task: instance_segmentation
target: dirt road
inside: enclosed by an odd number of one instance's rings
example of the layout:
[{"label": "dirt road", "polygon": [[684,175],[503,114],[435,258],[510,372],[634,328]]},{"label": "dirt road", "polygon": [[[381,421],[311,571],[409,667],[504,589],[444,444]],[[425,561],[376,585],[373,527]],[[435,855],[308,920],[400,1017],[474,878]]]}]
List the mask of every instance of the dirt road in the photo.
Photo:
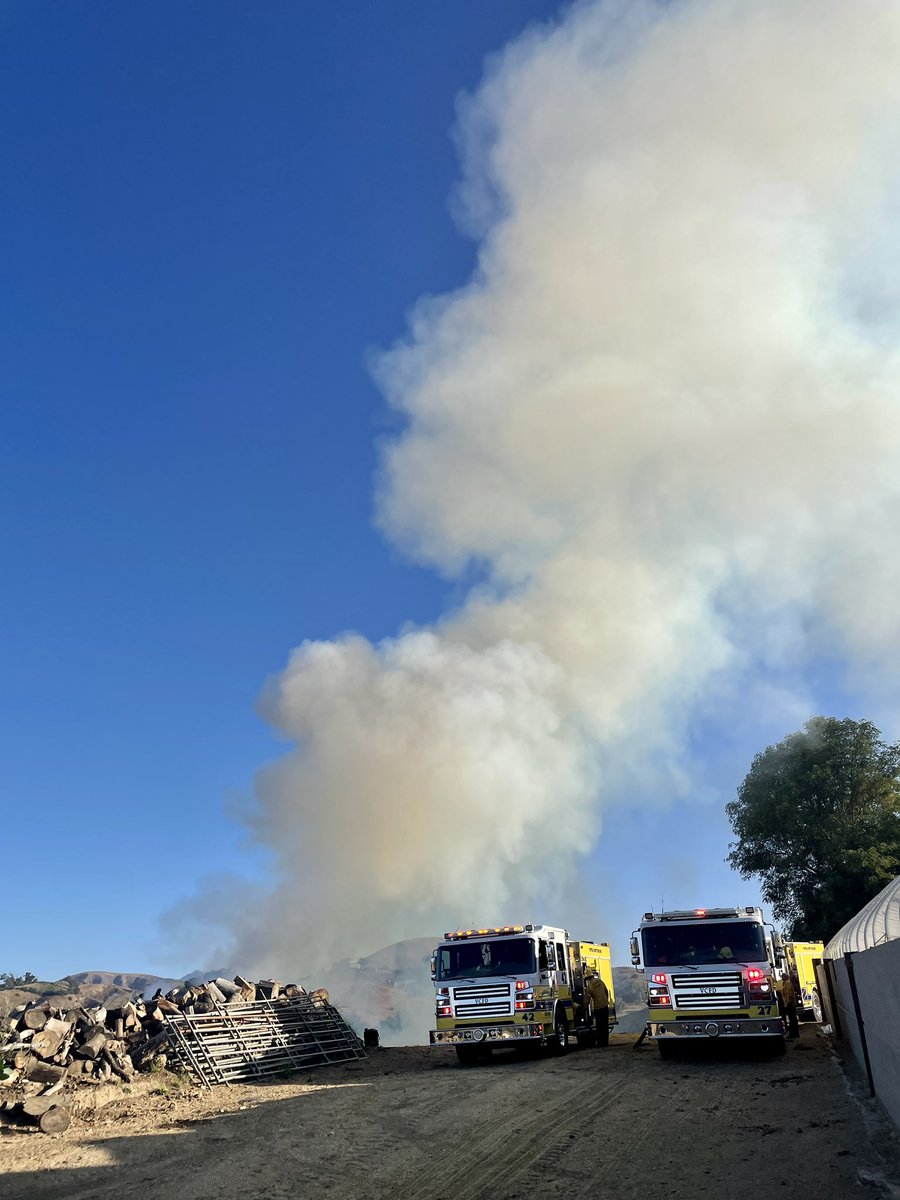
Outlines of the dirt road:
[{"label": "dirt road", "polygon": [[900,1197],[898,1141],[859,1087],[850,1085],[824,1039],[809,1025],[784,1058],[710,1057],[664,1063],[652,1045],[633,1050],[634,1037],[617,1037],[608,1050],[576,1050],[559,1059],[522,1060],[501,1054],[486,1067],[459,1069],[452,1053],[416,1048],[377,1051],[367,1063],[325,1069],[299,1082],[172,1096],[128,1097],[58,1136],[6,1131],[0,1139],[1,1200],[229,1200],[330,1197],[340,1200],[427,1197],[437,1200],[510,1200],[540,1195],[631,1200],[659,1194],[673,1200],[759,1200],[760,1196],[786,1196],[799,1189],[819,1200],[845,1200],[856,1195]]}]

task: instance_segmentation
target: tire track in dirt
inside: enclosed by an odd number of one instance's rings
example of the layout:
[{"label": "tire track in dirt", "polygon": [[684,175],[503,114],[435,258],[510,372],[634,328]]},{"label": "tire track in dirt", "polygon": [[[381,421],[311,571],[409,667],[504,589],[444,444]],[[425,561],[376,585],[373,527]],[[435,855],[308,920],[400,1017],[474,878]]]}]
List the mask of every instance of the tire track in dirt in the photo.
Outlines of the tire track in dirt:
[{"label": "tire track in dirt", "polygon": [[[605,1080],[594,1059],[590,1064],[588,1077],[574,1084],[570,1072],[545,1072],[546,1087],[541,1087],[538,1073],[529,1073],[527,1095],[533,1110],[528,1114],[509,1102],[511,1079],[502,1080],[505,1086],[497,1089],[497,1103],[488,1126],[475,1127],[467,1133],[464,1159],[458,1151],[432,1159],[430,1169],[435,1195],[446,1200],[470,1200],[490,1194],[509,1196],[519,1181],[544,1159],[552,1166],[554,1154],[563,1155],[570,1152],[572,1131],[593,1125],[598,1115],[634,1084],[634,1066],[630,1065],[613,1077]],[[567,1141],[548,1145],[548,1138],[554,1137],[554,1129]],[[405,1194],[401,1184],[396,1194]]]}]

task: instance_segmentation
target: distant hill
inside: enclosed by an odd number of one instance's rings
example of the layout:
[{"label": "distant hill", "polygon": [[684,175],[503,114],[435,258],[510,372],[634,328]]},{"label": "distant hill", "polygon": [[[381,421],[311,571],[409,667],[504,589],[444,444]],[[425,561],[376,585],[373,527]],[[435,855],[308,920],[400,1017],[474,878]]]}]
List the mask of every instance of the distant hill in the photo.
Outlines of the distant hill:
[{"label": "distant hill", "polygon": [[168,990],[183,979],[174,980],[143,973],[118,973],[98,971],[89,971],[71,975],[67,977],[71,983],[78,986],[105,987],[141,993],[165,985],[164,990]]}]

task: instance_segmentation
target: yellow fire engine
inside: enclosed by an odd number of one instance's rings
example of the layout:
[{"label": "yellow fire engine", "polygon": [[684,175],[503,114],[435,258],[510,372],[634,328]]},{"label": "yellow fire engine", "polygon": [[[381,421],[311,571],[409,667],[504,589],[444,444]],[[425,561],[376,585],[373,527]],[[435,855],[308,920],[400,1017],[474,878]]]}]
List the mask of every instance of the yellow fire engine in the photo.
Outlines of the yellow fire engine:
[{"label": "yellow fire engine", "polygon": [[546,1046],[556,1053],[565,1052],[573,1034],[580,1046],[608,1045],[610,1027],[617,1023],[609,944],[570,940],[564,928],[538,924],[526,924],[448,932],[432,956],[432,973],[435,989],[435,1029],[429,1032],[431,1046],[454,1046],[461,1063],[469,1064],[503,1046]]},{"label": "yellow fire engine", "polygon": [[779,933],[769,932],[761,909],[752,907],[646,912],[631,942],[633,965],[643,965],[647,989],[648,1015],[646,1034],[657,1041],[661,1055],[667,1056],[688,1039],[753,1038],[779,1053],[785,1050],[785,1024],[793,1037],[797,1032],[797,1010],[790,978],[783,968],[784,952]]},{"label": "yellow fire engine", "polygon": [[785,942],[784,946],[787,970],[790,976],[797,1002],[797,1008],[801,1019],[823,1022],[823,1010],[814,966],[823,958],[824,946],[823,942]]}]

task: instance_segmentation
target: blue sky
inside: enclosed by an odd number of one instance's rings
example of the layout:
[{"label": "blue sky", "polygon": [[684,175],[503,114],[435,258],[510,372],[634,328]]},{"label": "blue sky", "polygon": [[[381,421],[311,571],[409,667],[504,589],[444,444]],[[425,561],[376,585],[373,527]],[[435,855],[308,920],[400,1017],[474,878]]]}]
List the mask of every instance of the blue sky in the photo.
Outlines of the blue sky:
[{"label": "blue sky", "polygon": [[[3,540],[0,792],[7,822],[26,821],[40,847],[29,928],[5,936],[1,967],[53,975],[89,967],[148,968],[154,910],[166,908],[202,874],[246,863],[243,835],[222,813],[229,792],[242,791],[278,745],[253,708],[262,684],[300,640],[358,627],[375,638],[435,613],[447,599],[447,584],[398,560],[370,525],[375,442],[391,420],[367,373],[367,352],[400,336],[406,311],[421,293],[452,287],[470,272],[474,251],[447,215],[457,163],[449,135],[458,92],[477,83],[484,56],[557,5],[526,0],[432,4],[161,3],[66,5],[27,2],[2,5],[2,93],[3,431],[0,446]],[[74,905],[93,917],[62,928],[57,915]]]},{"label": "blue sky", "polygon": [[[208,874],[265,869],[227,809],[281,744],[254,710],[260,687],[301,640],[357,629],[373,640],[437,616],[457,596],[453,585],[401,559],[372,527],[372,482],[377,444],[395,425],[367,370],[370,353],[395,341],[416,298],[454,288],[471,274],[476,247],[455,228],[447,204],[459,169],[451,135],[458,93],[477,85],[485,57],[530,23],[559,11],[551,0],[299,3],[23,3],[0,9],[2,196],[2,518],[0,802],[4,814],[7,880],[23,881],[29,919],[8,921],[0,949],[0,968],[52,977],[83,969],[187,971],[160,939],[155,921]],[[623,962],[629,926],[648,903],[754,902],[758,893],[722,865],[729,831],[722,810],[752,753],[788,731],[775,724],[730,748],[695,803],[612,811],[591,868],[597,906],[614,914],[611,935]]]}]

